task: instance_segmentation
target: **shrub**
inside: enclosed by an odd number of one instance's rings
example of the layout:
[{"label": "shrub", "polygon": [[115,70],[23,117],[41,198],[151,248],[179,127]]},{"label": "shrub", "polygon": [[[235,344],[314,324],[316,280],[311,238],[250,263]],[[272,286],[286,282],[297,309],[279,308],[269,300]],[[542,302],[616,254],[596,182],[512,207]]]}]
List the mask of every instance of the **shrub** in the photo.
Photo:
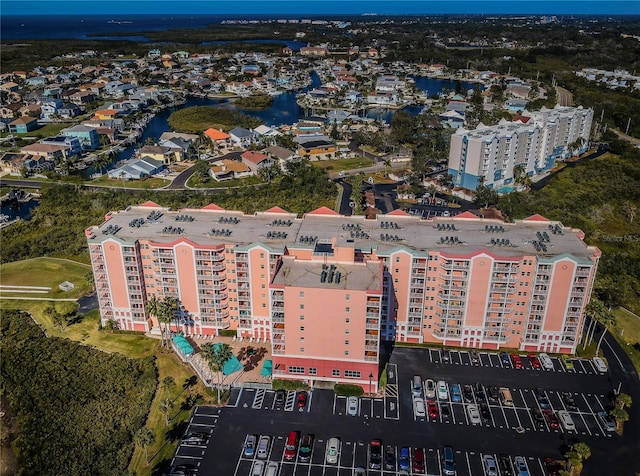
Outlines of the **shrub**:
[{"label": "shrub", "polygon": [[237,336],[237,332],[236,330],[226,329],[222,329],[224,330],[220,330],[219,333],[220,336],[231,337]]},{"label": "shrub", "polygon": [[336,384],[334,387],[334,391],[337,395],[346,396],[362,396],[364,392],[363,388],[359,386],[350,384]]},{"label": "shrub", "polygon": [[307,390],[309,389],[309,386],[303,382],[298,380],[294,380],[274,379],[272,382],[272,389],[277,390],[281,389],[290,391]]}]

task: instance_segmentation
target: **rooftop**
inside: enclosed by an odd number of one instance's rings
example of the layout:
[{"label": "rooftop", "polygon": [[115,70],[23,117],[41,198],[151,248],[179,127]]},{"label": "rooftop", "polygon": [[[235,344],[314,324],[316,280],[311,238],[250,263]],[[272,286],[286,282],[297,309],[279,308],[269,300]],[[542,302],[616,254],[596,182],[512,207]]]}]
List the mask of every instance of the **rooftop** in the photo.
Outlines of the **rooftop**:
[{"label": "rooftop", "polygon": [[[518,259],[523,255],[537,255],[543,258],[567,254],[589,263],[597,249],[588,247],[582,240],[583,234],[580,230],[567,228],[560,223],[537,216],[514,223],[504,223],[498,220],[471,218],[466,213],[460,218],[439,217],[431,220],[399,213],[380,215],[374,220],[367,220],[362,216],[343,216],[327,209],[308,213],[301,219],[294,214],[278,210],[246,215],[238,211],[228,211],[216,206],[209,206],[204,209],[185,209],[173,211],[155,206],[132,206],[123,211],[112,212],[107,221],[88,230],[90,244],[110,238],[132,243],[138,240],[147,240],[171,246],[176,240],[185,239],[203,245],[233,244],[245,249],[256,243],[260,243],[280,253],[286,248],[316,249],[319,244],[346,246],[368,252],[375,249],[378,256],[387,256],[396,249],[404,248],[424,253],[431,251],[439,252],[448,257],[467,257],[481,251],[504,258]],[[191,216],[194,220],[178,223],[183,230],[180,235],[163,233],[166,227],[177,223],[177,216],[185,214]],[[115,235],[106,235],[101,232],[109,225],[118,225],[122,229]],[[155,211],[161,215],[158,219],[148,220],[149,214]],[[538,232],[544,237],[545,232],[549,240],[539,238]],[[141,226],[130,226],[136,219]]]}]

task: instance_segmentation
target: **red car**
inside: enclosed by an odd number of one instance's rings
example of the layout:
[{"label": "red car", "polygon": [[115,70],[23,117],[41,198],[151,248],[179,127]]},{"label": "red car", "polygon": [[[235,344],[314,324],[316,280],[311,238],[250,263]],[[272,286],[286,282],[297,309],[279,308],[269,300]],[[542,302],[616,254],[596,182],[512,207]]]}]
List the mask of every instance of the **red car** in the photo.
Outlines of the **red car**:
[{"label": "red car", "polygon": [[425,466],[424,453],[423,449],[418,448],[413,451],[413,473],[424,474],[425,472]]},{"label": "red car", "polygon": [[511,354],[511,360],[513,364],[514,368],[519,369],[523,369],[523,364],[521,358],[518,354]]},{"label": "red car", "polygon": [[561,470],[565,469],[562,462],[552,459],[554,458],[547,457],[544,460],[546,471],[548,476],[558,476]]},{"label": "red car", "polygon": [[428,413],[430,418],[438,418],[439,414],[438,407],[435,401],[431,400],[429,400],[427,404],[428,408]]},{"label": "red car", "polygon": [[541,369],[541,364],[539,358],[534,354],[529,354],[528,357],[532,367],[537,370]]},{"label": "red car", "polygon": [[551,429],[559,429],[560,426],[559,421],[555,414],[552,410],[549,409],[545,411],[545,415],[547,419],[549,425]]},{"label": "red car", "polygon": [[307,398],[307,393],[305,392],[299,392],[297,396],[297,406],[299,410],[299,411],[303,411],[304,407],[306,406]]}]

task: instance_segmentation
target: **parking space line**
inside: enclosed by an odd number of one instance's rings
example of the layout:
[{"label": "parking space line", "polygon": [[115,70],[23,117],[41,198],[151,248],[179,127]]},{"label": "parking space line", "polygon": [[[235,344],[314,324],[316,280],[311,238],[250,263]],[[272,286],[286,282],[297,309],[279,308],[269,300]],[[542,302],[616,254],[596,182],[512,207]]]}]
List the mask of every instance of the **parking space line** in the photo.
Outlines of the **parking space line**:
[{"label": "parking space line", "polygon": [[469,455],[466,451],[465,453],[466,460],[467,462],[467,466],[469,474],[470,475],[472,475],[473,474],[471,468],[469,457]]}]

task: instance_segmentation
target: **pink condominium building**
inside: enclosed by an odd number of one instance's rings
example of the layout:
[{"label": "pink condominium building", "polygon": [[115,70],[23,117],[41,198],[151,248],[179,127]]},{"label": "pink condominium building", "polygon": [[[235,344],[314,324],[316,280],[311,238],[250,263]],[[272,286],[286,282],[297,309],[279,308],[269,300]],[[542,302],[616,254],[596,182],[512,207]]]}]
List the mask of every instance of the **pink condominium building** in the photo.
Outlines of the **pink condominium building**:
[{"label": "pink condominium building", "polygon": [[466,211],[454,218],[420,219],[398,210],[370,221],[361,216],[343,216],[323,206],[300,217],[277,207],[251,215],[225,210],[213,204],[200,209],[170,210],[149,202],[107,215],[104,223],[86,230],[103,323],[113,319],[120,329],[159,332],[157,320],[145,313],[145,303],[150,296],[179,298],[181,309],[171,329],[198,336],[218,334],[221,329],[235,329],[240,336],[259,338],[271,343],[274,377],[354,383],[368,389],[371,373],[376,391],[381,341],[427,343],[477,348],[574,353],[584,324],[584,311],[591,294],[600,251],[583,243],[584,233],[537,215],[515,223],[481,219]]}]

